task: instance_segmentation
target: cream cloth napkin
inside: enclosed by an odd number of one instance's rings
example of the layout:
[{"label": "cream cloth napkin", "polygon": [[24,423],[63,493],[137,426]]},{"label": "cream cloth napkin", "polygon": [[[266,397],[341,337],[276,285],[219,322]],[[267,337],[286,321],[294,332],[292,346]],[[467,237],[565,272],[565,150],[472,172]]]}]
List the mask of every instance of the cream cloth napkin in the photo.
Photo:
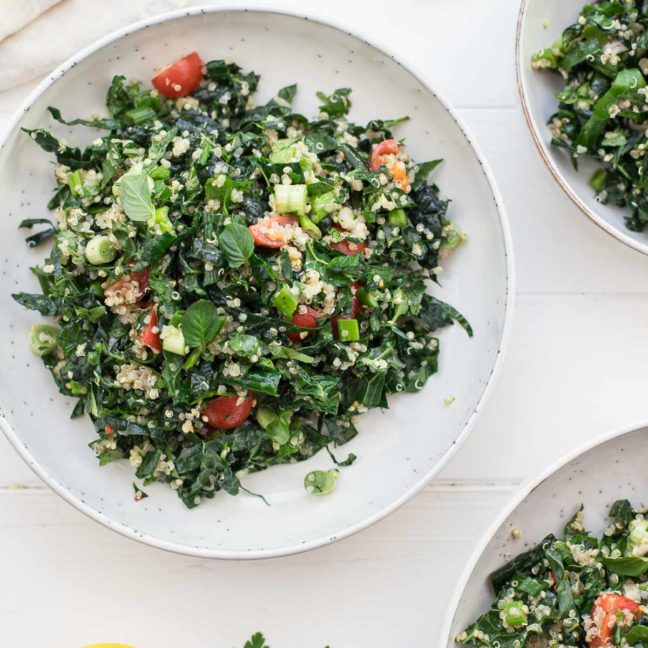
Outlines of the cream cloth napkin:
[{"label": "cream cloth napkin", "polygon": [[27,24],[56,4],[62,0],[0,0],[0,8],[2,11],[2,20],[0,23],[0,42],[8,36],[20,30]]},{"label": "cream cloth napkin", "polygon": [[47,73],[73,54],[108,33],[135,21],[163,12],[194,5],[219,4],[205,0],[0,0],[0,8],[4,13],[0,27],[0,92],[33,80]]}]

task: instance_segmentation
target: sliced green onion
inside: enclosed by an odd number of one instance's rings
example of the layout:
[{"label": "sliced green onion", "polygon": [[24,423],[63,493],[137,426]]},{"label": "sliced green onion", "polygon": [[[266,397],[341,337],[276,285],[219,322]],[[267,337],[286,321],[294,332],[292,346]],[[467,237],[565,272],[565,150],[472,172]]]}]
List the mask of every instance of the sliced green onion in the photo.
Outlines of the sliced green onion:
[{"label": "sliced green onion", "polygon": [[317,225],[305,214],[299,214],[298,218],[301,228],[311,237],[316,239],[320,239],[322,235],[321,231]]},{"label": "sliced green onion", "polygon": [[149,107],[143,106],[145,107],[135,108],[130,110],[125,113],[126,117],[130,121],[134,124],[141,124],[155,119],[156,115],[155,111]]},{"label": "sliced green onion", "polygon": [[255,416],[257,421],[262,428],[266,429],[272,422],[276,420],[278,416],[276,412],[271,408],[263,406],[259,406],[256,410]]},{"label": "sliced green onion", "polygon": [[188,348],[186,344],[184,336],[181,330],[174,326],[164,325],[161,337],[163,350],[177,355],[186,356]]},{"label": "sliced green onion", "polygon": [[296,154],[296,150],[294,146],[288,146],[276,150],[271,154],[269,159],[273,163],[288,163],[294,160]]},{"label": "sliced green onion", "polygon": [[407,296],[402,288],[397,288],[394,292],[392,300],[392,304],[394,307],[394,313],[389,323],[394,323],[403,315],[407,313],[408,309],[408,301]]},{"label": "sliced green onion", "polygon": [[290,287],[285,284],[274,296],[272,301],[274,306],[283,314],[287,317],[291,318],[299,303],[297,298],[293,293]]},{"label": "sliced green onion", "polygon": [[605,187],[607,172],[604,168],[600,168],[591,177],[589,181],[589,186],[597,192],[602,192]]},{"label": "sliced green onion", "polygon": [[166,205],[155,209],[155,213],[147,222],[148,227],[157,234],[168,233],[173,233],[173,226],[168,215],[169,209]]},{"label": "sliced green onion", "polygon": [[336,204],[336,197],[335,192],[331,191],[320,195],[311,200],[311,211],[310,216],[314,223],[317,223],[333,211]]},{"label": "sliced green onion", "polygon": [[375,291],[369,291],[364,287],[360,287],[357,291],[357,295],[358,299],[362,305],[371,308],[376,308],[378,305],[378,293]]},{"label": "sliced green onion", "polygon": [[149,173],[149,177],[155,180],[167,180],[170,176],[171,172],[168,168],[161,166],[157,166]]},{"label": "sliced green onion", "polygon": [[466,240],[466,235],[453,223],[451,222],[444,225],[444,240],[441,246],[441,249],[447,252],[456,248],[460,244]]},{"label": "sliced green onion", "polygon": [[629,542],[634,546],[640,546],[648,543],[648,520],[644,519],[635,519],[630,522],[629,527],[630,532],[629,537]]},{"label": "sliced green onion", "polygon": [[83,194],[83,180],[81,170],[76,170],[68,174],[68,183],[71,192],[73,196],[77,197]]},{"label": "sliced green onion", "polygon": [[307,189],[306,185],[288,185],[278,184],[274,186],[275,204],[275,208],[278,213],[284,213],[305,214],[307,195]]},{"label": "sliced green onion", "polygon": [[281,139],[277,139],[272,143],[272,147],[273,151],[278,151],[285,148],[290,146],[295,143],[295,138],[285,138]]},{"label": "sliced green onion", "polygon": [[99,235],[92,238],[87,244],[85,250],[86,259],[93,265],[100,265],[112,262],[117,255],[117,251],[114,247],[110,237]]},{"label": "sliced green onion", "polygon": [[307,173],[311,171],[312,171],[313,166],[310,159],[307,157],[301,157],[299,161],[300,168],[301,168],[303,172]]},{"label": "sliced green onion", "polygon": [[519,601],[510,601],[505,604],[502,609],[503,617],[505,624],[512,628],[518,627],[527,624],[527,615],[524,611],[524,604]]},{"label": "sliced green onion", "polygon": [[340,318],[337,320],[338,334],[339,340],[343,342],[354,342],[359,340],[360,338],[358,321],[355,319],[346,319]]},{"label": "sliced green onion", "polygon": [[332,493],[334,491],[340,472],[336,469],[332,469],[327,471],[317,470],[311,472],[307,474],[304,480],[304,485],[307,492],[314,495],[324,495]]},{"label": "sliced green onion", "polygon": [[409,223],[407,216],[404,210],[399,208],[393,210],[388,213],[388,220],[390,226],[406,227]]},{"label": "sliced green onion", "polygon": [[56,349],[59,330],[57,327],[45,324],[38,324],[31,327],[30,334],[30,345],[32,352],[39,356],[45,356],[51,353]]}]

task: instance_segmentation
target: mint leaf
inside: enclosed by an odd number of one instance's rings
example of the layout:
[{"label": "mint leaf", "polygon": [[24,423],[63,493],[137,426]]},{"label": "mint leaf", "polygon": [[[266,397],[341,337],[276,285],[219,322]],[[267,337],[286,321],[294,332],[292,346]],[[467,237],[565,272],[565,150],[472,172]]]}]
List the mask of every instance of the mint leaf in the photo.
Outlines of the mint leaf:
[{"label": "mint leaf", "polygon": [[145,222],[155,217],[155,208],[152,202],[150,190],[148,182],[148,175],[141,173],[128,173],[121,178],[119,186],[119,198],[126,215],[132,220],[136,222]]},{"label": "mint leaf", "polygon": [[220,330],[223,324],[224,320],[219,314],[214,304],[206,300],[199,300],[191,305],[186,311],[182,320],[182,332],[186,342],[190,347],[195,348],[204,349],[214,338]]},{"label": "mint leaf", "polygon": [[648,559],[639,557],[629,556],[627,557],[620,557],[616,558],[602,557],[601,560],[606,567],[612,572],[618,575],[633,577],[638,577],[648,571]]},{"label": "mint leaf", "polygon": [[229,264],[233,268],[237,268],[250,258],[254,251],[254,241],[247,227],[234,223],[226,226],[220,235],[218,245]]}]

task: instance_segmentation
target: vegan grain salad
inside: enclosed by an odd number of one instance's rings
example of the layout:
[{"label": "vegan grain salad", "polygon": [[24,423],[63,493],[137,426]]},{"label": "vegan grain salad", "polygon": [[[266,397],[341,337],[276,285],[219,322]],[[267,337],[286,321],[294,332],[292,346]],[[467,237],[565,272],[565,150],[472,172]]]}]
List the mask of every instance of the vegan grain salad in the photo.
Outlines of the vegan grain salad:
[{"label": "vegan grain salad", "polygon": [[552,144],[565,150],[576,167],[581,158],[592,159],[601,165],[590,178],[590,185],[600,203],[627,209],[626,227],[634,231],[643,231],[648,223],[648,85],[648,4],[642,0],[601,0],[584,6],[575,24],[568,26],[558,41],[533,56],[533,68],[558,73],[564,80],[564,86],[557,95],[559,109],[549,120]]},{"label": "vegan grain salad", "polygon": [[518,556],[492,574],[490,580],[496,595],[491,608],[455,638],[460,643],[491,648],[558,647],[590,648],[648,646],[648,528],[647,509],[634,509],[628,500],[618,500],[609,509],[609,524],[600,538],[585,530],[582,506],[567,524],[560,539],[550,534],[534,548]]},{"label": "vegan grain salad", "polygon": [[[311,120],[292,109],[297,86],[284,87],[265,105],[253,102],[260,76],[221,59],[204,63],[194,52],[161,71],[152,81],[153,89],[116,75],[106,94],[109,117],[66,121],[56,107],[48,110],[62,124],[99,129],[103,134],[84,148],[72,147],[44,128],[25,131],[34,142],[56,158],[56,190],[48,205],[56,220],[28,219],[20,227],[37,228],[26,240],[33,246],[54,240],[48,258],[32,270],[40,282],[41,294],[15,293],[15,301],[56,321],[32,327],[31,349],[43,358],[62,394],[79,399],[72,415],[89,414],[98,436],[90,445],[101,465],[125,458],[143,483],[166,482],[190,508],[221,490],[237,495],[243,475],[277,464],[304,460],[326,447],[338,466],[350,465],[356,457],[336,457],[331,450],[356,436],[356,418],[370,408],[387,407],[389,395],[420,391],[439,365],[438,330],[456,321],[472,336],[470,325],[454,308],[431,295],[428,289],[439,279],[442,259],[466,238],[447,217],[448,202],[427,178],[441,160],[416,163],[392,131],[402,119],[355,124],[349,121],[350,88],[318,93],[320,113]],[[312,494],[331,493],[340,474],[337,469],[306,474],[304,486]]]}]

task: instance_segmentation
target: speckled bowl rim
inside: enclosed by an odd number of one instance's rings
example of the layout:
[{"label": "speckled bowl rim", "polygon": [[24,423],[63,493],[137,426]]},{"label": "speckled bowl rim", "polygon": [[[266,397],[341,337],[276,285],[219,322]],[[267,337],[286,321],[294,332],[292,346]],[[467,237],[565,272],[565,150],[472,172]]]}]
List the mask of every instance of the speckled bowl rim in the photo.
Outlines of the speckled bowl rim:
[{"label": "speckled bowl rim", "polygon": [[504,245],[506,285],[502,332],[493,367],[474,409],[463,429],[439,461],[410,488],[388,506],[358,522],[347,527],[336,533],[307,542],[274,549],[252,551],[207,549],[164,540],[136,530],[122,523],[116,523],[107,515],[98,511],[78,498],[37,463],[19,437],[0,413],[0,427],[10,442],[36,475],[65,500],[92,519],[124,536],[167,551],[196,557],[240,560],[272,558],[300,553],[321,547],[352,535],[379,521],[400,507],[417,493],[445,466],[468,436],[491,394],[502,364],[504,353],[508,346],[511,331],[515,291],[515,281],[512,243],[508,220],[501,195],[485,157],[470,135],[462,119],[446,99],[435,92],[419,71],[409,63],[405,64],[396,58],[391,48],[378,42],[355,28],[351,31],[343,22],[319,16],[312,12],[307,13],[252,4],[240,5],[227,5],[195,7],[163,13],[131,24],[107,35],[69,58],[44,79],[28,96],[10,120],[0,137],[0,151],[24,114],[47,89],[80,61],[101,49],[133,33],[162,23],[186,17],[221,12],[255,12],[281,15],[310,21],[335,29],[359,40],[387,56],[412,75],[442,106],[458,126],[475,155],[482,169],[498,214]]},{"label": "speckled bowl rim", "polygon": [[564,468],[573,461],[597,447],[622,436],[648,428],[648,420],[642,420],[616,428],[600,436],[581,445],[543,470],[537,475],[525,481],[516,491],[512,498],[491,524],[481,538],[471,554],[458,580],[449,603],[441,630],[438,648],[448,648],[452,624],[456,615],[462,595],[474,570],[486,549],[505,522],[530,494],[556,473]]},{"label": "speckled bowl rim", "polygon": [[523,70],[524,61],[522,47],[522,30],[530,0],[522,0],[518,17],[516,35],[516,82],[526,123],[538,151],[545,165],[551,173],[558,184],[575,205],[598,226],[613,237],[635,250],[644,254],[648,254],[648,242],[642,243],[634,239],[623,231],[607,222],[586,204],[571,187],[555,164],[546,152],[542,133],[540,133],[533,120],[527,98],[526,85],[524,81]]}]

